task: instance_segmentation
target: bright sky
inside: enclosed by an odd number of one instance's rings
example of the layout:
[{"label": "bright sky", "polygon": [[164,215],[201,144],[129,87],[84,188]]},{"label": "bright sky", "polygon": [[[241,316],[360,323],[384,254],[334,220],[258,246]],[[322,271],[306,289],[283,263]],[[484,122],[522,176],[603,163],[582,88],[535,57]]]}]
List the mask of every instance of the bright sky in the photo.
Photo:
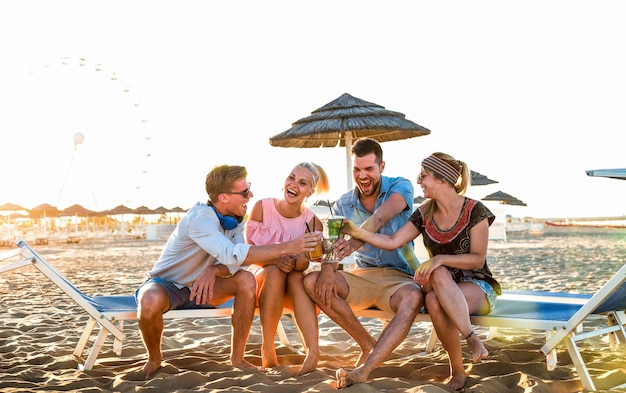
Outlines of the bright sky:
[{"label": "bright sky", "polygon": [[[529,206],[505,208],[513,216],[554,217],[612,216],[626,215],[626,182],[586,176],[586,169],[626,167],[623,138],[626,124],[626,60],[624,49],[626,4],[621,1],[324,1],[308,2],[278,1],[18,1],[0,3],[0,35],[3,39],[0,67],[0,204],[11,202],[30,208],[45,202],[63,208],[75,203],[100,211],[122,204],[132,207],[187,206],[205,198],[204,177],[214,165],[223,163],[246,165],[256,198],[281,195],[284,178],[298,161],[313,161],[323,166],[331,176],[331,200],[346,190],[345,149],[288,149],[269,146],[269,138],[290,128],[292,123],[345,93],[405,114],[406,118],[432,130],[428,136],[383,144],[387,176],[404,176],[415,182],[421,160],[435,150],[449,153],[499,184],[471,188],[468,195],[479,199],[499,189],[524,201]],[[73,136],[82,132],[85,141],[75,149]]]}]

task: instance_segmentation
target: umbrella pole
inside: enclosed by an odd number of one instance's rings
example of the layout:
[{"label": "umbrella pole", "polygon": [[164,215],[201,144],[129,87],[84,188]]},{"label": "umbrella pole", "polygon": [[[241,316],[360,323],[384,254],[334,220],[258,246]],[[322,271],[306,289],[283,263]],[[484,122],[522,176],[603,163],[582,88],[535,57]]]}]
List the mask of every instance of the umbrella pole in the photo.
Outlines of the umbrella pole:
[{"label": "umbrella pole", "polygon": [[344,134],[345,141],[346,157],[346,164],[347,186],[348,191],[353,188],[352,168],[351,159],[352,137],[352,132],[348,131]]}]

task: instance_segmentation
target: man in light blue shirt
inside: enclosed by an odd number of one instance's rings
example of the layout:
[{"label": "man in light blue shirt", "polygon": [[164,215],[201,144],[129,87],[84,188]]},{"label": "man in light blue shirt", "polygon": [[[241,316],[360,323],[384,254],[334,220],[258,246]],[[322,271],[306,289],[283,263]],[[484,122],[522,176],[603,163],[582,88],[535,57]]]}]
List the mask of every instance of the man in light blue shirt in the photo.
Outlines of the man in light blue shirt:
[{"label": "man in light blue shirt", "polygon": [[[355,250],[354,257],[356,263],[359,268],[376,267],[385,267],[399,270],[413,276],[414,270],[412,266],[416,260],[414,252],[413,241],[393,251],[382,250],[366,243],[360,243],[355,239],[352,243]],[[362,224],[374,214],[366,209],[360,201],[360,192],[358,187],[345,194],[336,201],[333,207],[334,214],[342,216],[358,225]],[[387,201],[390,193],[397,193],[402,197],[407,206],[411,207],[413,202],[413,186],[407,179],[400,177],[391,178],[386,176],[380,176],[380,191],[374,202],[374,211]],[[392,217],[379,229],[378,233],[391,235],[406,223],[412,212],[410,209],[404,209],[398,214]]]},{"label": "man in light blue shirt", "polygon": [[159,259],[151,270],[146,273],[147,279],[136,292],[138,323],[142,339],[148,353],[148,359],[143,368],[145,378],[152,376],[162,365],[161,340],[164,326],[162,314],[171,309],[214,307],[233,298],[231,349],[230,359],[233,366],[243,369],[264,371],[244,358],[245,348],[254,315],[256,300],[256,280],[250,271],[241,269],[241,265],[278,263],[289,264],[292,260],[291,255],[313,251],[320,240],[318,234],[308,233],[287,242],[258,246],[245,244],[243,219],[247,211],[247,204],[253,196],[245,167],[239,166],[220,165],[213,168],[206,177],[205,185],[209,198],[207,203],[199,202],[188,211],[169,238]]},{"label": "man in light blue shirt", "polygon": [[[335,251],[340,260],[354,252],[357,268],[349,272],[338,269],[338,263],[323,263],[319,271],[309,273],[305,278],[305,287],[309,295],[326,314],[349,333],[361,348],[362,353],[353,370],[349,372],[340,368],[336,374],[338,387],[345,387],[355,383],[365,382],[372,371],[405,339],[424,300],[421,290],[413,280],[413,270],[419,264],[410,243],[393,251],[386,251],[364,244],[356,239],[340,240],[336,242]],[[344,217],[373,232],[392,234],[408,221],[411,214],[414,192],[409,180],[400,177],[390,178],[382,175],[384,165],[382,149],[376,140],[363,138],[356,141],[352,147],[353,175],[356,187],[338,199],[333,208],[335,214]],[[395,313],[394,317],[385,328],[377,342],[361,324],[353,312],[373,307]]]}]

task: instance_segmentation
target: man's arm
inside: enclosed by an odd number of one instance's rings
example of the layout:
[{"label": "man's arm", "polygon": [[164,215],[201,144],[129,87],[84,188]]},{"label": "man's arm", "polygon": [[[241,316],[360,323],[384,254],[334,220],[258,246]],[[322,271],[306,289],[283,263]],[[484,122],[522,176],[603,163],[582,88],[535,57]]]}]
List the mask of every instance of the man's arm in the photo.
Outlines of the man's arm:
[{"label": "man's arm", "polygon": [[246,265],[260,263],[285,255],[307,253],[313,251],[315,247],[321,240],[318,233],[306,233],[296,238],[285,242],[269,245],[251,246],[249,250],[246,258],[243,264]]},{"label": "man's arm", "polygon": [[[245,237],[245,241],[247,244],[256,245],[255,240],[256,231],[260,229],[258,227],[263,221],[263,200],[258,200],[254,205],[248,218],[246,222]],[[279,265],[281,261],[281,256],[277,256],[271,259],[263,261],[262,263],[248,262],[248,258],[243,264],[257,264],[263,266],[274,264]]]},{"label": "man's arm", "polygon": [[[388,199],[381,204],[373,213],[370,217],[363,222],[360,226],[370,232],[377,232],[387,222],[397,215],[403,212],[407,208],[407,204],[404,198],[401,194],[395,192],[390,195]],[[362,246],[365,243],[352,237],[349,242],[353,252]]]},{"label": "man's arm", "polygon": [[227,266],[220,264],[216,264],[214,265],[208,265],[203,271],[199,278],[194,283],[190,293],[190,300],[195,300],[198,305],[212,302],[213,298],[214,283],[217,277],[224,277],[231,274]]}]

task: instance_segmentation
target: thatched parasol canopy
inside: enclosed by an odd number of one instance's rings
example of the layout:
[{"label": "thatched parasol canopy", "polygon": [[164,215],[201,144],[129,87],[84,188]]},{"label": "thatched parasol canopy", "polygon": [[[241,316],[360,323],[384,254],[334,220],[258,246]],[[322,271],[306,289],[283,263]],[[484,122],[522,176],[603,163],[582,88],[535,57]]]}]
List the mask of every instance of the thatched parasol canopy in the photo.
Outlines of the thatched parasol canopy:
[{"label": "thatched parasol canopy", "polygon": [[474,171],[470,171],[471,173],[471,185],[474,186],[486,185],[498,183],[498,181],[490,179],[486,176]]},{"label": "thatched parasol canopy", "polygon": [[156,214],[164,214],[168,212],[170,210],[162,206],[160,206],[152,210]]},{"label": "thatched parasol canopy", "polygon": [[105,211],[106,215],[118,215],[131,214],[135,214],[135,210],[122,204],[117,206],[112,209]]},{"label": "thatched parasol canopy", "polygon": [[73,205],[68,207],[64,209],[57,214],[60,216],[81,216],[85,217],[90,216],[96,216],[98,213],[90,210],[84,207],[79,204],[75,204]]},{"label": "thatched parasol canopy", "polygon": [[363,137],[369,137],[381,142],[393,141],[428,135],[430,130],[406,119],[404,114],[388,110],[382,106],[345,94],[312,112],[310,116],[300,119],[293,123],[291,128],[270,138],[269,141],[272,146],[283,147],[309,148],[345,146],[347,161],[347,176],[349,188],[352,184],[351,169],[351,149],[353,140]]},{"label": "thatched parasol canopy", "polygon": [[60,211],[55,207],[49,204],[45,203],[35,207],[31,209],[30,208],[29,217],[33,218],[37,218],[54,217],[58,216]]},{"label": "thatched parasol canopy", "polygon": [[141,206],[136,208],[132,211],[136,214],[156,214],[154,210],[151,209],[146,206]]},{"label": "thatched parasol canopy", "polygon": [[422,196],[415,196],[413,202],[415,204],[421,204],[427,199]]},{"label": "thatched parasol canopy", "polygon": [[24,211],[29,210],[19,205],[12,203],[9,202],[2,205],[0,205],[0,211],[13,212]]},{"label": "thatched parasol canopy", "polygon": [[501,191],[497,191],[482,198],[482,200],[489,201],[498,201],[502,204],[514,205],[519,206],[528,206],[524,202],[515,197]]}]

